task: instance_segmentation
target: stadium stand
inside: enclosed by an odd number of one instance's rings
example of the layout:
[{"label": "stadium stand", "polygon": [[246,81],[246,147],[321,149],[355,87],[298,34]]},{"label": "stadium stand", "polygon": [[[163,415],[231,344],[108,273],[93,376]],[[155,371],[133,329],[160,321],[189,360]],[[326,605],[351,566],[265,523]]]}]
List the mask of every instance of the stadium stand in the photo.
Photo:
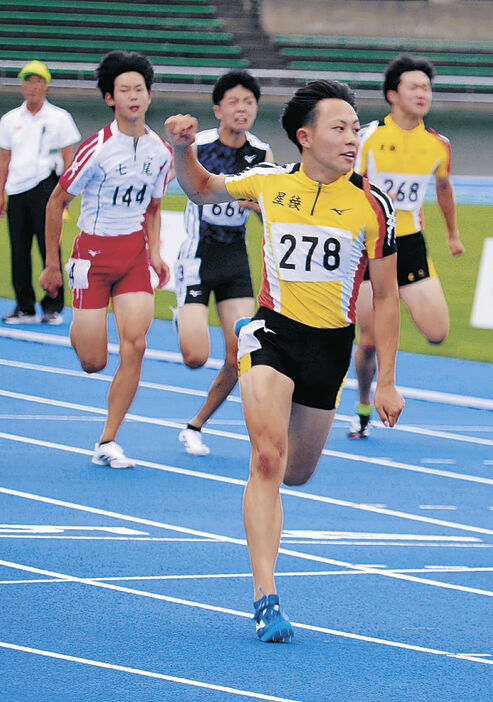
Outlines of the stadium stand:
[{"label": "stadium stand", "polygon": [[94,69],[103,54],[112,49],[121,48],[139,50],[147,54],[155,67],[157,80],[179,84],[211,83],[226,69],[247,67],[249,63],[242,55],[241,47],[234,43],[232,33],[222,31],[223,21],[216,16],[215,7],[204,0],[175,0],[171,3],[136,0],[131,3],[114,0],[46,0],[42,2],[30,0],[1,0],[0,5],[0,42],[1,76],[7,78],[14,78],[22,65],[33,58],[48,62],[55,80],[94,80]]},{"label": "stadium stand", "polygon": [[353,88],[380,87],[385,65],[403,51],[426,57],[434,63],[437,73],[434,83],[435,92],[454,92],[482,94],[493,93],[493,42],[449,40],[419,40],[385,37],[291,35],[275,35],[271,38],[277,45],[282,55],[288,60],[290,69],[314,73],[323,72],[350,83]]},{"label": "stadium stand", "polygon": [[22,65],[33,58],[44,60],[49,64],[56,85],[94,85],[94,70],[102,55],[113,48],[137,49],[147,54],[155,66],[156,76],[155,89],[208,91],[219,74],[232,68],[248,68],[262,83],[264,93],[286,94],[305,81],[329,76],[349,83],[360,94],[374,95],[379,90],[385,65],[400,52],[406,51],[427,56],[438,68],[434,86],[444,99],[493,102],[493,41],[439,40],[384,37],[340,36],[266,33],[262,21],[262,0],[166,0],[150,2],[135,0],[130,4],[121,0],[0,0],[0,83],[13,84]]}]

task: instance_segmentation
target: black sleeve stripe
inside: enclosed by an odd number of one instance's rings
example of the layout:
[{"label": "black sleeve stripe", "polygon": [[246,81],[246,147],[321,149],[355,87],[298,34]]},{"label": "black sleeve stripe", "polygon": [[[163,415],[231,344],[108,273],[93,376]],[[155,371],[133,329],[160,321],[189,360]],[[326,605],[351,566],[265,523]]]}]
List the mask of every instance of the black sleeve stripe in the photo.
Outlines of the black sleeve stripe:
[{"label": "black sleeve stripe", "polygon": [[382,206],[387,217],[391,216],[394,212],[394,209],[392,201],[389,196],[385,193],[377,186],[370,182],[371,191],[380,202]]},{"label": "black sleeve stripe", "polygon": [[385,256],[396,251],[395,236],[395,215],[393,205],[391,199],[376,186],[372,184],[370,184],[371,193],[382,209],[385,218],[386,226],[385,246],[383,250]]},{"label": "black sleeve stripe", "polygon": [[355,171],[354,170],[349,179],[352,184],[361,189],[363,189],[363,176]]}]

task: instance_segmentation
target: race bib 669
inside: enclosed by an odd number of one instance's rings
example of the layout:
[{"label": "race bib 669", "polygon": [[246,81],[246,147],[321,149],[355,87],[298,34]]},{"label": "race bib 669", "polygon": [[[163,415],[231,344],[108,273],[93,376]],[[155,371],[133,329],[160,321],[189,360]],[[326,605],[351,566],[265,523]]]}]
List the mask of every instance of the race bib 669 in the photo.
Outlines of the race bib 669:
[{"label": "race bib 669", "polygon": [[217,204],[208,204],[203,206],[202,213],[202,219],[211,224],[218,226],[227,226],[234,227],[242,226],[247,220],[250,210],[240,206],[237,201]]}]

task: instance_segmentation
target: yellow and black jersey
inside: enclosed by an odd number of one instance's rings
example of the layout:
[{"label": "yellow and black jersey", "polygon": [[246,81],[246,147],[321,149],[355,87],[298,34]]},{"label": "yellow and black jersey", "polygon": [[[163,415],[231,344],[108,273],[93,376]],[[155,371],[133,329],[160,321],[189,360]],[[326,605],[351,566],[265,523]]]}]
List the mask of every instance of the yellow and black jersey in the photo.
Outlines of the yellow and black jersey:
[{"label": "yellow and black jersey", "polygon": [[451,153],[449,141],[445,137],[426,127],[423,122],[411,130],[404,130],[397,125],[390,114],[382,121],[376,120],[362,127],[360,131],[361,143],[355,166],[357,172],[367,175],[369,179],[392,197],[396,213],[396,236],[400,237],[423,230],[423,204],[428,184],[432,175],[438,178],[447,178],[450,172]]},{"label": "yellow and black jersey", "polygon": [[354,323],[357,296],[368,258],[380,258],[395,252],[395,224],[393,207],[390,199],[366,179],[352,171],[331,184],[325,185],[312,180],[305,174],[301,163],[282,166],[265,163],[256,166],[240,174],[226,177],[226,188],[233,198],[259,202],[264,225],[262,284],[258,299],[259,306],[267,307],[289,318],[316,328],[338,328]]}]

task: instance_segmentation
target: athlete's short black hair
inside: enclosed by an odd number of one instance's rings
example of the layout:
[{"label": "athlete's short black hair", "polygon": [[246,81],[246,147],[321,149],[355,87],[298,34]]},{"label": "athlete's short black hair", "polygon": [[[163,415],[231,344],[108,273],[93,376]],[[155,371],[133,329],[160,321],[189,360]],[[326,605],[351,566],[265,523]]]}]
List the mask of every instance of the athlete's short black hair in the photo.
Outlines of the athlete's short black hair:
[{"label": "athlete's short black hair", "polygon": [[251,74],[246,71],[238,70],[233,70],[222,75],[216,80],[212,94],[212,100],[214,105],[218,105],[221,101],[226,91],[239,85],[251,91],[255,97],[256,101],[259,102],[261,91],[259,83]]},{"label": "athlete's short black hair", "polygon": [[354,94],[349,85],[333,80],[318,80],[309,83],[297,90],[285,105],[281,117],[281,123],[289,138],[301,152],[302,148],[297,138],[296,133],[299,128],[314,122],[318,102],[328,98],[334,98],[344,100],[357,112]]},{"label": "athlete's short black hair", "polygon": [[383,91],[386,102],[390,103],[387,97],[387,91],[392,90],[397,91],[403,73],[410,71],[422,71],[427,75],[431,82],[436,73],[433,65],[427,58],[416,58],[409,54],[401,54],[387,65],[384,75]]},{"label": "athlete's short black hair", "polygon": [[127,72],[135,72],[140,73],[143,77],[148,91],[150,91],[154,75],[154,70],[147,56],[137,51],[117,50],[113,50],[106,54],[101,60],[96,70],[97,86],[101,91],[103,98],[109,92],[113,97],[114,85],[115,79],[121,74]]}]

